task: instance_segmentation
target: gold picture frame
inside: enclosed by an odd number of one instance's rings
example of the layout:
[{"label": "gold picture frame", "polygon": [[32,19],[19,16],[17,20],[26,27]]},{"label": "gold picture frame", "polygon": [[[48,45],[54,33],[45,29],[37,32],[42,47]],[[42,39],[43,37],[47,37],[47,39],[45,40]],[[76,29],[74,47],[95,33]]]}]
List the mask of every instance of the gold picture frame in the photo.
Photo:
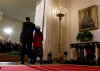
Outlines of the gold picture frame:
[{"label": "gold picture frame", "polygon": [[98,25],[98,18],[97,5],[93,5],[93,6],[83,9],[79,11],[79,29],[80,31],[89,30],[94,30],[99,28]]}]

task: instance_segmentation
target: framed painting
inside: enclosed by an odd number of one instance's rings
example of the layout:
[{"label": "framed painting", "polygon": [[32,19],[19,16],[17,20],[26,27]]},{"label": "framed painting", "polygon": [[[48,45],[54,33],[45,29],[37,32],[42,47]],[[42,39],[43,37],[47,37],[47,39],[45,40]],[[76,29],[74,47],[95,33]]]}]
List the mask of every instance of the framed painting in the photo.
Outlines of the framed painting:
[{"label": "framed painting", "polygon": [[89,30],[93,30],[98,29],[98,19],[97,6],[95,5],[81,10],[79,12],[79,29],[80,31]]}]

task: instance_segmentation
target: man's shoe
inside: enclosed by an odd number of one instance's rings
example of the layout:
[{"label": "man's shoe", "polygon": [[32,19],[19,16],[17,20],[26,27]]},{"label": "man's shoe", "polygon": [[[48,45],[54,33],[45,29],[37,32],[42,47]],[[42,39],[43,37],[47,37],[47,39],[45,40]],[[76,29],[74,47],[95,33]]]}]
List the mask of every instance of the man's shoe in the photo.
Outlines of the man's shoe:
[{"label": "man's shoe", "polygon": [[35,64],[35,62],[31,61],[30,64]]},{"label": "man's shoe", "polygon": [[35,64],[35,62],[32,58],[30,61],[30,64]]},{"label": "man's shoe", "polygon": [[24,62],[21,62],[21,64],[24,64]]}]

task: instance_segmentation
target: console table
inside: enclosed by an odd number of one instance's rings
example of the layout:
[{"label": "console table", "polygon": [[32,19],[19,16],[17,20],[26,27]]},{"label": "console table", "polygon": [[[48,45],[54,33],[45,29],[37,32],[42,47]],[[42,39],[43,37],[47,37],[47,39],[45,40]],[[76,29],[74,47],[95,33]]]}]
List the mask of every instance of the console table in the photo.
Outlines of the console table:
[{"label": "console table", "polygon": [[[77,63],[82,64],[99,64],[100,62],[100,42],[81,42],[77,43],[71,43],[70,45],[72,50],[74,47],[75,50],[75,54],[76,52],[77,58],[76,59]],[[74,53],[73,54],[74,56]]]}]

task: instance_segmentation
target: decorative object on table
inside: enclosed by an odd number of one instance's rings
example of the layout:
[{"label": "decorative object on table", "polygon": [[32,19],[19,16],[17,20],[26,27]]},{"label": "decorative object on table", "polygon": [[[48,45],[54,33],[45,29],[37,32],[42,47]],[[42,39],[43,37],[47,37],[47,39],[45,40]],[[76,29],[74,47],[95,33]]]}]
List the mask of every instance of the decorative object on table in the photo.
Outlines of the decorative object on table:
[{"label": "decorative object on table", "polygon": [[84,41],[82,42],[87,41],[85,42],[89,41],[92,41],[93,39],[93,35],[90,31],[86,30],[84,31],[79,32],[76,39],[79,41]]},{"label": "decorative object on table", "polygon": [[79,29],[80,31],[87,30],[93,30],[98,29],[98,19],[97,10],[97,6],[95,5],[81,10],[79,12]]}]

